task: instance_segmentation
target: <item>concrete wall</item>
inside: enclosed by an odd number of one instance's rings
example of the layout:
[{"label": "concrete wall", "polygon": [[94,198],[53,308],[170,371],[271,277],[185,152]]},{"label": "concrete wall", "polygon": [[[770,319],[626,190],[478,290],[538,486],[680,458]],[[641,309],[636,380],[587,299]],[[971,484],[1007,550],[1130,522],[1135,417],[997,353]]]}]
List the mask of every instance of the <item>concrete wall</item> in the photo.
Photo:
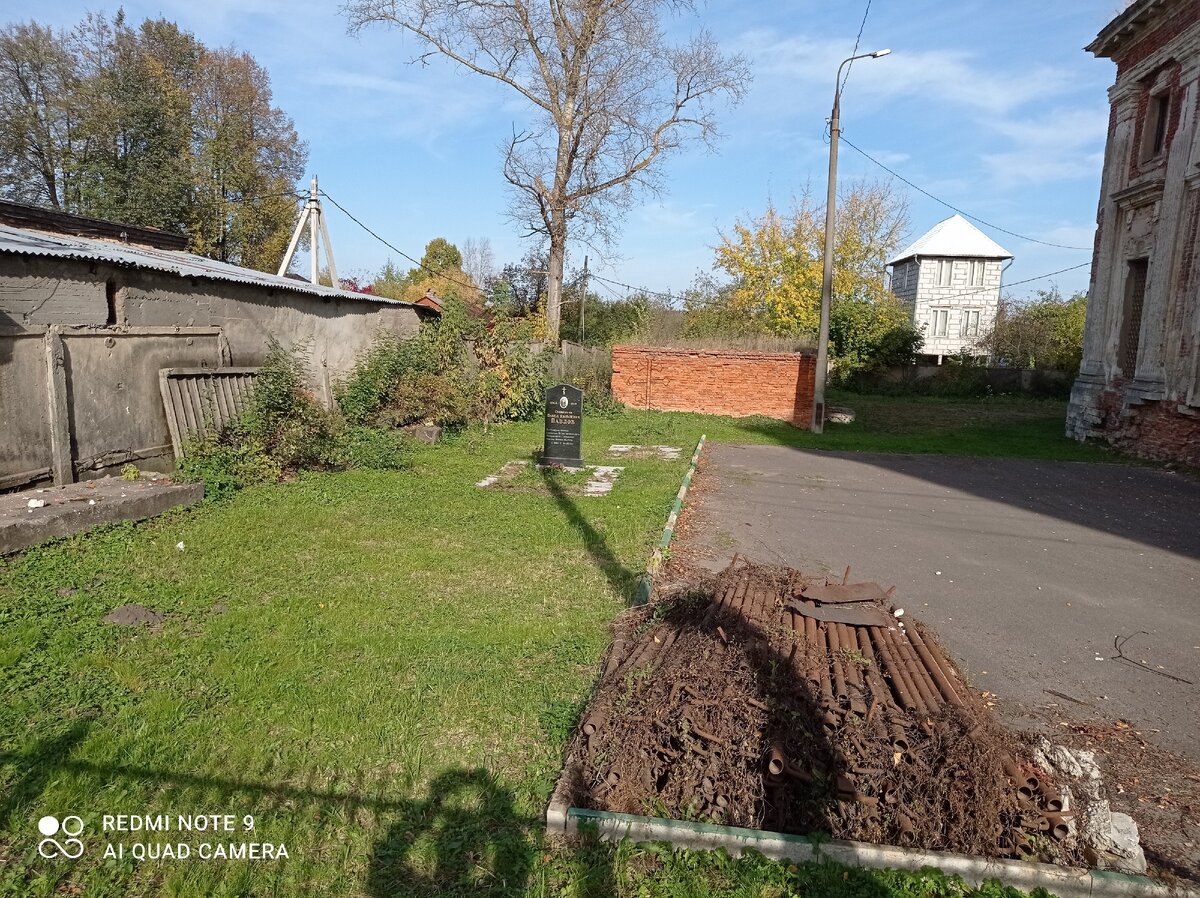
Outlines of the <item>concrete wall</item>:
[{"label": "concrete wall", "polygon": [[333,387],[382,328],[410,336],[420,327],[417,311],[368,300],[330,298],[240,284],[178,278],[165,273],[119,269],[108,265],[0,254],[0,490],[49,479],[57,465],[60,476],[85,478],[110,473],[129,460],[148,470],[170,470],[174,463],[158,382],[160,367],[255,366],[263,361],[271,336],[287,346],[305,344],[310,361],[310,381],[319,398],[331,403]]},{"label": "concrete wall", "polygon": [[633,407],[672,411],[687,411],[738,417],[762,415],[787,421],[805,429],[811,425],[815,370],[815,357],[803,354],[655,348],[651,347],[617,346],[612,349],[612,392],[618,401]]},{"label": "concrete wall", "polygon": [[[1111,110],[1102,181],[1081,369],[1072,391],[1066,431],[1075,438],[1100,437],[1126,449],[1146,456],[1200,463],[1200,260],[1196,251],[1200,221],[1200,132],[1197,128],[1197,105],[1200,100],[1200,13],[1194,3],[1173,3],[1162,8],[1162,22],[1125,43],[1115,55],[1118,77],[1109,92]],[[1170,96],[1164,151],[1151,155],[1146,153],[1146,131],[1150,126],[1151,98],[1164,92]],[[1126,308],[1125,293],[1131,262],[1147,259],[1148,272],[1139,327]],[[1122,335],[1129,327],[1138,337],[1134,364],[1125,366],[1121,357]]]}]

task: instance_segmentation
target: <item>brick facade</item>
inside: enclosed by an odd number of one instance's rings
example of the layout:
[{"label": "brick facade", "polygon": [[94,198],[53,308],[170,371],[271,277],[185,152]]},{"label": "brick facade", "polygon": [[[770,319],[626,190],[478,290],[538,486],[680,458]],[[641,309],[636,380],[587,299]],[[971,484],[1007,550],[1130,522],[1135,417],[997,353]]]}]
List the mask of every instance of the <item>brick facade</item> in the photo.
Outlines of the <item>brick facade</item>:
[{"label": "brick facade", "polygon": [[668,411],[685,411],[737,417],[760,415],[787,421],[798,427],[808,428],[811,422],[816,358],[807,354],[617,346],[612,351],[612,392],[617,400],[631,407]]},{"label": "brick facade", "polygon": [[[1100,438],[1137,455],[1200,464],[1200,252],[1200,66],[1200,0],[1134,0],[1087,48],[1097,56],[1117,62],[1117,80],[1109,92],[1111,114],[1100,196],[1082,364],[1071,394],[1066,431],[1077,439]],[[1160,133],[1157,129],[1161,107],[1167,114]]]}]

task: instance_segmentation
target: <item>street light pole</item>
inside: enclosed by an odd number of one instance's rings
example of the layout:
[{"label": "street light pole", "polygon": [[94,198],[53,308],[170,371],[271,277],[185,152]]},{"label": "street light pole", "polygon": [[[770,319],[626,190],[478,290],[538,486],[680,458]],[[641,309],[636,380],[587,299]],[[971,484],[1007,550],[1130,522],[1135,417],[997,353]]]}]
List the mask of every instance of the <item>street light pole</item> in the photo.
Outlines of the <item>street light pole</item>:
[{"label": "street light pole", "polygon": [[844,60],[839,66],[835,83],[835,92],[830,121],[830,145],[826,213],[820,317],[813,400],[812,432],[822,434],[825,414],[825,391],[828,361],[829,322],[832,293],[834,242],[836,216],[836,187],[838,148],[840,129],[840,99],[842,70],[845,65],[857,59],[882,57],[891,53],[890,49],[883,49],[874,52],[850,57]]}]

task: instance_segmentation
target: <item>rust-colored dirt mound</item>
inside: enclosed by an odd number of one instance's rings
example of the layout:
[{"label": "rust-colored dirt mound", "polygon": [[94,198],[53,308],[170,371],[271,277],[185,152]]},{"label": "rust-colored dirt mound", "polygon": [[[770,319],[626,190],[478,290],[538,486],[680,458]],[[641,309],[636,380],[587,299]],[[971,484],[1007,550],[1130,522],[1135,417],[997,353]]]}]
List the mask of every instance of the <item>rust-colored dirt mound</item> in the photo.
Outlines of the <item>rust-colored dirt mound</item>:
[{"label": "rust-colored dirt mound", "polygon": [[884,593],[873,584],[834,585],[811,583],[792,570],[735,564],[716,578],[627,616],[619,628],[596,694],[571,747],[582,793],[573,797],[576,804],[602,810],[689,819],[793,833],[827,832],[835,837],[995,856],[1031,857],[1071,863],[1070,815],[1058,816],[1061,803],[1046,775],[1023,760],[1025,746],[1002,730],[963,684],[960,675],[924,627],[894,618]]}]

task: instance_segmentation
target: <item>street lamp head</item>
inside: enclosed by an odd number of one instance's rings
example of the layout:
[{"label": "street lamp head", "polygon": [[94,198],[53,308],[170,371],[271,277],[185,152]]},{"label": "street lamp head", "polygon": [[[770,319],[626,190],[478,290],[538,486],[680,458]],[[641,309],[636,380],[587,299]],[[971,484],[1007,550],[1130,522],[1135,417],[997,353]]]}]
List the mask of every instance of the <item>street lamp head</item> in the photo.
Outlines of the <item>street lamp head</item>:
[{"label": "street lamp head", "polygon": [[891,48],[880,49],[869,54],[873,58],[878,58],[891,54]]}]

